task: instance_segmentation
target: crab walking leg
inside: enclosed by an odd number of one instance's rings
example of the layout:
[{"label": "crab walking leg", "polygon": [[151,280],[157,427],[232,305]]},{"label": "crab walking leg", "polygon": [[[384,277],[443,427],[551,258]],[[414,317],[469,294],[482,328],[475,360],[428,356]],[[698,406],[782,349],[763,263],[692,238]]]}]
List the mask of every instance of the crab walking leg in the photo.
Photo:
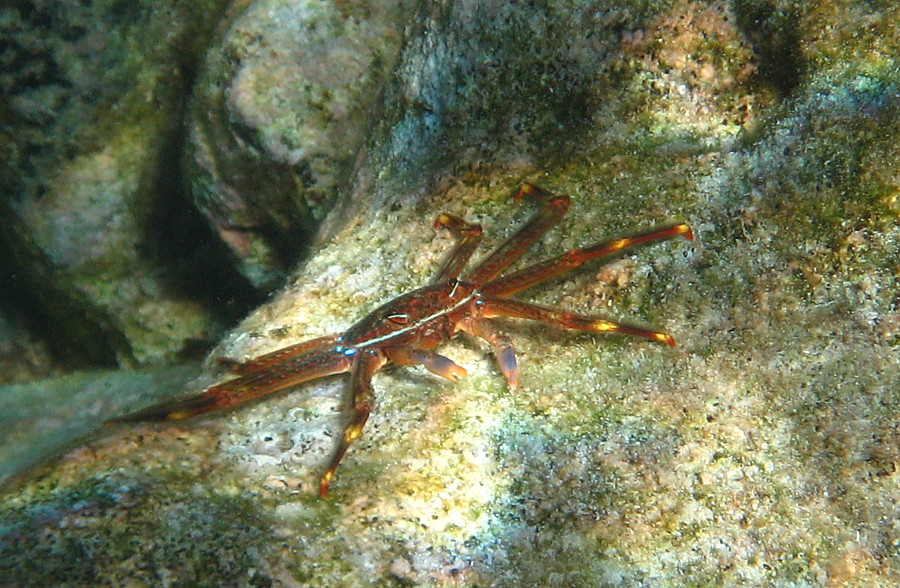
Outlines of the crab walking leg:
[{"label": "crab walking leg", "polygon": [[629,326],[599,318],[571,313],[536,305],[513,300],[501,299],[485,299],[481,305],[481,315],[486,318],[495,317],[508,317],[530,319],[570,329],[598,332],[609,332],[626,334],[641,337],[675,346],[675,340],[666,333]]},{"label": "crab walking leg", "polygon": [[442,268],[431,282],[437,284],[453,278],[457,278],[482,240],[483,235],[481,225],[469,223],[458,217],[443,212],[435,219],[434,229],[448,228],[459,240],[445,262]]},{"label": "crab walking leg", "polygon": [[485,284],[482,289],[484,297],[505,297],[528,288],[536,284],[576,268],[588,261],[606,256],[649,242],[683,235],[689,240],[693,239],[692,231],[687,224],[682,223],[662,229],[652,231],[629,237],[602,242],[586,248],[569,250],[562,255],[523,269]]},{"label": "crab walking leg", "polygon": [[351,443],[360,435],[370,413],[374,399],[371,380],[374,373],[383,366],[386,360],[381,353],[374,351],[359,351],[353,361],[350,380],[351,400],[352,404],[349,413],[349,418],[344,430],[341,440],[328,468],[320,481],[320,496],[326,496],[330,482],[335,472]]},{"label": "crab walking leg", "polygon": [[269,368],[299,355],[334,346],[336,336],[325,336],[279,349],[254,358],[245,362],[233,362],[227,360],[220,362],[228,366],[232,372],[242,375]]},{"label": "crab walking leg", "polygon": [[493,323],[485,319],[467,318],[459,323],[458,328],[468,334],[486,340],[491,346],[500,369],[506,380],[510,391],[518,386],[518,377],[517,362],[513,346],[509,339],[497,330]]},{"label": "crab walking leg", "polygon": [[533,196],[544,200],[544,207],[530,219],[522,228],[471,271],[464,280],[478,284],[484,284],[497,276],[506,268],[520,258],[528,248],[562,218],[569,208],[570,200],[568,196],[555,196],[536,186],[526,183],[521,186],[515,197],[516,202],[526,195]]},{"label": "crab walking leg", "polygon": [[395,348],[386,351],[387,355],[392,362],[399,365],[421,365],[431,372],[437,375],[454,382],[467,375],[467,371],[447,357],[424,349],[415,349],[411,350],[400,348]]},{"label": "crab walking leg", "polygon": [[351,358],[330,348],[327,352],[310,353],[285,360],[267,366],[265,370],[252,371],[243,376],[209,388],[204,393],[187,399],[159,405],[113,420],[113,422],[128,422],[146,420],[180,420],[216,410],[233,406],[277,391],[291,386],[322,377],[348,371],[351,366]]}]

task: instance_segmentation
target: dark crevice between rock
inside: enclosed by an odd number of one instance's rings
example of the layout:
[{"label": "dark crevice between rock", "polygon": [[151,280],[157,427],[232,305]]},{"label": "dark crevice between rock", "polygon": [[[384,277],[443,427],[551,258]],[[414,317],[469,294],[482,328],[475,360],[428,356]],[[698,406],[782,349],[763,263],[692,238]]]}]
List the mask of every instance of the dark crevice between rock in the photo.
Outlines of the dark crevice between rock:
[{"label": "dark crevice between rock", "polygon": [[[257,191],[260,185],[266,185],[272,197],[259,196],[252,207],[251,222],[240,225],[230,225],[229,229],[246,234],[250,240],[264,245],[268,278],[257,281],[251,280],[260,291],[271,292],[282,285],[290,269],[309,255],[312,243],[317,231],[318,223],[309,219],[312,213],[301,202],[295,202],[294,207],[286,206],[282,195],[301,192],[305,201],[314,200],[313,191],[318,182],[315,174],[306,161],[290,165],[264,155],[267,151],[258,130],[236,121],[230,121],[229,127],[248,147],[245,151],[222,155],[218,165],[232,169],[231,181],[239,192]],[[241,266],[245,261],[232,251],[232,263]]]},{"label": "dark crevice between rock", "polygon": [[162,286],[176,297],[183,297],[198,302],[226,327],[234,324],[264,300],[265,294],[259,291],[235,268],[232,255],[194,205],[188,193],[182,165],[186,131],[182,118],[161,150],[154,174],[156,183],[153,189],[156,200],[153,206],[154,213],[142,241],[141,253],[152,260],[160,269],[158,276]]},{"label": "dark crevice between rock", "polygon": [[[9,319],[12,326],[35,340],[35,344],[45,346],[53,360],[54,366],[65,371],[90,367],[114,367],[118,364],[115,352],[111,346],[103,329],[66,300],[45,288],[38,289],[37,280],[28,273],[27,264],[23,264],[10,246],[4,235],[0,232],[0,259],[5,260],[0,266],[0,312]],[[48,312],[46,308],[54,308],[53,313]]]},{"label": "dark crevice between rock", "polygon": [[[172,114],[172,127],[161,148],[159,161],[146,165],[142,189],[134,197],[151,199],[137,206],[151,211],[140,248],[166,296],[199,302],[222,327],[232,325],[263,299],[236,271],[228,253],[185,194],[181,161],[185,133],[180,121],[185,109],[176,108]],[[119,367],[123,356],[129,353],[129,343],[116,327],[107,324],[107,317],[89,300],[75,300],[56,291],[35,253],[20,246],[13,227],[0,222],[0,313],[18,333],[47,347],[55,367],[64,371],[100,367]],[[0,64],[17,68],[0,95],[0,134],[10,133],[1,143],[7,147],[0,162],[0,214],[7,219],[14,218],[13,209],[28,193],[38,199],[46,189],[35,162],[43,159],[68,160],[78,155],[64,132],[55,132],[56,119],[42,120],[32,112],[14,109],[10,98],[42,86],[66,87],[70,84],[57,66],[52,53],[30,53],[13,38],[0,40],[0,48],[10,54],[0,58]],[[177,45],[185,50],[174,54],[177,59],[168,82],[173,94],[186,97],[196,76],[197,56],[215,24],[211,21],[202,35],[187,31]],[[16,1],[11,7],[19,12],[25,29],[50,29],[66,38],[77,31],[65,29],[65,19],[25,1]],[[189,345],[184,354],[193,358],[215,342],[206,340]],[[49,136],[62,137],[61,144],[50,144]],[[65,102],[74,100],[66,94]]]},{"label": "dark crevice between rock", "polygon": [[[27,286],[26,281],[13,262],[13,254],[1,232],[0,234],[0,285],[0,327],[8,332],[0,333],[0,368],[3,372],[0,376],[0,384],[25,380],[50,375],[55,367],[56,358],[48,357],[50,350],[47,335],[50,331],[48,317],[41,314]],[[4,347],[2,343],[3,339],[14,342],[11,346]]]},{"label": "dark crevice between rock", "polygon": [[798,15],[793,11],[778,10],[773,3],[740,0],[734,3],[733,8],[736,18],[736,24],[751,44],[758,60],[756,77],[758,83],[771,87],[782,98],[788,97],[801,82],[806,69],[800,46],[800,36],[796,29]]},{"label": "dark crevice between rock", "polygon": [[[31,347],[38,353],[48,351],[52,364],[48,369],[70,370],[88,367],[112,367],[117,365],[115,351],[104,335],[102,327],[84,315],[83,311],[45,285],[45,278],[35,274],[42,265],[30,257],[35,254],[12,246],[15,241],[11,235],[15,228],[9,225],[9,219],[18,218],[11,209],[26,191],[22,181],[21,162],[31,160],[19,150],[11,148],[0,157],[0,218],[5,219],[0,224],[0,313],[9,323],[15,337],[23,341],[22,352]],[[11,137],[2,137],[0,144],[10,146],[15,144]],[[0,115],[10,112],[5,102],[0,99]],[[0,133],[13,132],[10,127],[0,127]],[[36,375],[43,375],[44,368],[38,368]]]}]

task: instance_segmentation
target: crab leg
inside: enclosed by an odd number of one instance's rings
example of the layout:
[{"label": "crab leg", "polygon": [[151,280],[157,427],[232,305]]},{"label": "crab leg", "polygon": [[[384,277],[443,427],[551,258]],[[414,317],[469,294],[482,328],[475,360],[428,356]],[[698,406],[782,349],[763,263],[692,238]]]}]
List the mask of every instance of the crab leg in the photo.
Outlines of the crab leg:
[{"label": "crab leg", "polygon": [[237,374],[245,374],[271,367],[302,354],[334,345],[336,336],[326,336],[279,349],[254,358],[248,361],[235,363],[229,360],[219,361],[224,365],[228,366],[230,370]]},{"label": "crab leg", "polygon": [[434,225],[435,229],[447,227],[460,240],[457,244],[432,282],[436,284],[457,278],[479,244],[482,239],[482,229],[480,225],[469,223],[458,217],[442,212],[436,219]]},{"label": "crab leg", "polygon": [[353,361],[345,355],[330,348],[326,351],[320,351],[278,360],[270,360],[264,368],[251,369],[243,376],[209,388],[200,395],[182,400],[155,406],[114,420],[120,422],[160,419],[171,420],[180,420],[219,409],[230,407],[291,386],[322,377],[348,371]]},{"label": "crab leg", "polygon": [[495,326],[489,321],[484,319],[468,318],[458,323],[458,328],[468,334],[486,340],[491,346],[500,369],[506,380],[510,389],[516,389],[518,380],[517,362],[514,349],[512,344],[508,338],[497,330]]},{"label": "crab leg", "polygon": [[508,296],[565,272],[576,268],[588,261],[606,256],[648,242],[683,235],[689,240],[694,239],[690,227],[683,223],[677,225],[644,233],[634,236],[602,242],[586,248],[569,250],[562,255],[523,269],[485,284],[482,288],[483,296],[492,298]]},{"label": "crab leg", "polygon": [[619,333],[642,337],[667,344],[674,347],[675,343],[674,339],[666,333],[629,326],[599,318],[571,313],[514,300],[502,299],[485,299],[481,306],[481,315],[486,318],[495,317],[508,317],[530,319],[570,329],[598,332],[610,332]]},{"label": "crab leg", "polygon": [[392,362],[399,365],[421,365],[431,372],[437,375],[452,381],[457,381],[467,375],[467,371],[447,357],[433,352],[422,349],[407,350],[402,348],[396,348],[385,351]]},{"label": "crab leg", "polygon": [[331,479],[350,445],[360,434],[371,411],[374,398],[371,380],[374,373],[383,366],[386,360],[383,355],[375,351],[359,351],[354,359],[351,371],[351,405],[349,419],[345,427],[341,440],[328,468],[320,481],[320,496],[326,496]]},{"label": "crab leg", "polygon": [[555,196],[536,186],[527,183],[522,185],[516,195],[515,200],[519,200],[526,195],[533,196],[544,200],[544,207],[529,220],[519,231],[492,253],[469,273],[464,280],[478,284],[485,284],[497,276],[507,267],[518,259],[531,245],[564,216],[569,207],[570,201],[569,196]]}]

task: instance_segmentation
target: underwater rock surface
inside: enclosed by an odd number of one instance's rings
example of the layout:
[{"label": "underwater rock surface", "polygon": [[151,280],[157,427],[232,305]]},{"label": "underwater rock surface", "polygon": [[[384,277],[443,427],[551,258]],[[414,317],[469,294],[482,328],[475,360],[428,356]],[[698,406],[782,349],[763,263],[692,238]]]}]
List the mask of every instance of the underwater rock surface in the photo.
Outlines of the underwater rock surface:
[{"label": "underwater rock surface", "polygon": [[[527,180],[573,197],[571,213],[525,256],[530,263],[589,243],[682,219],[692,224],[696,241],[673,240],[639,249],[604,266],[592,265],[522,295],[523,300],[660,327],[676,337],[675,349],[640,340],[569,332],[511,320],[501,323],[520,355],[520,389],[510,394],[486,347],[461,338],[441,349],[470,372],[454,384],[413,368],[392,368],[375,375],[376,406],[366,428],[338,471],[327,499],[317,498],[317,485],[341,426],[341,378],[322,379],[236,410],[172,424],[139,424],[112,429],[0,497],[0,583],[283,585],[575,586],[896,585],[900,580],[898,552],[900,368],[900,139],[897,7],[849,3],[693,2],[634,3],[610,10],[571,3],[425,2],[384,90],[384,115],[372,131],[350,189],[351,204],[328,220],[334,236],[291,276],[290,284],[228,335],[212,356],[243,359],[319,335],[339,332],[384,301],[428,282],[453,240],[430,226],[443,210],[484,225],[484,255],[532,213],[535,205],[510,201],[517,184]],[[196,390],[229,376],[212,362],[191,386]]]},{"label": "underwater rock surface", "polygon": [[269,0],[249,2],[226,23],[219,24],[226,31],[208,51],[192,99],[189,121],[188,174],[192,198],[231,252],[239,271],[255,286],[268,292],[283,282],[289,263],[294,262],[312,241],[320,221],[335,204],[348,183],[352,167],[378,105],[381,88],[394,65],[410,10],[409,2],[354,2],[346,4],[317,0]]},{"label": "underwater rock surface", "polygon": [[[5,123],[0,138],[0,249],[4,254],[4,277],[18,283],[29,299],[22,301],[46,326],[50,346],[70,365],[143,366],[172,363],[200,342],[215,340],[224,328],[214,313],[174,285],[172,277],[186,270],[188,254],[180,247],[196,231],[197,219],[180,205],[177,172],[184,95],[192,80],[186,65],[197,58],[224,3],[215,1],[188,3],[174,1],[121,3],[103,0],[84,6],[59,1],[5,3],[0,10],[3,67],[0,76],[0,115]],[[194,266],[197,276],[206,273]]]}]

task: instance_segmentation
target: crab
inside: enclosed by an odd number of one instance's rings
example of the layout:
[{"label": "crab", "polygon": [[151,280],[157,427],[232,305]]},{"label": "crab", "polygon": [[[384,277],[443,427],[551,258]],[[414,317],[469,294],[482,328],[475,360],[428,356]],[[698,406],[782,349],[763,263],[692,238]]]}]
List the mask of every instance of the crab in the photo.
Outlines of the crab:
[{"label": "crab", "polygon": [[569,251],[561,255],[503,276],[504,270],[524,254],[544,234],[564,216],[571,202],[568,196],[556,195],[527,182],[520,187],[514,200],[529,196],[541,202],[541,209],[509,239],[468,272],[462,272],[482,239],[482,227],[447,213],[439,214],[433,226],[450,230],[458,242],[430,284],[401,295],[373,310],[340,335],[326,336],[288,346],[243,362],[234,362],[230,369],[238,377],[210,387],[195,397],[155,406],[116,420],[183,419],[229,407],[293,386],[330,375],[349,372],[350,392],[349,415],[337,447],[319,484],[319,494],[325,497],[336,470],[352,442],[360,436],[374,403],[373,374],[388,364],[422,367],[453,382],[467,375],[466,369],[433,350],[461,332],[487,341],[510,390],[518,387],[518,369],[513,345],[491,320],[496,317],[528,319],[568,329],[632,335],[673,346],[674,340],[668,333],[623,324],[599,317],[577,314],[513,299],[508,297],[598,258],[605,257],[640,244],[677,236],[693,239],[689,225],[682,223]]}]

